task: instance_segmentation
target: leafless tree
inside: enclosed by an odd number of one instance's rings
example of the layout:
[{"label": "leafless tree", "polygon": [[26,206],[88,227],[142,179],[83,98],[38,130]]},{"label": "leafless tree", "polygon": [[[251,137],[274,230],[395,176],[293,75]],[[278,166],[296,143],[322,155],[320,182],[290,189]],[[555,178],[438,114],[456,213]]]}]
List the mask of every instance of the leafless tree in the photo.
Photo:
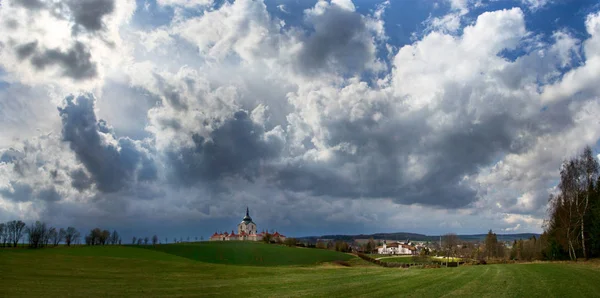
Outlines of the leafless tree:
[{"label": "leafless tree", "polygon": [[26,230],[29,237],[28,241],[31,248],[38,248],[43,247],[45,243],[44,242],[47,237],[48,232],[49,232],[47,228],[45,223],[38,221],[36,221],[36,222],[30,225]]},{"label": "leafless tree", "polygon": [[148,245],[149,241],[149,239],[150,238],[146,237],[144,239],[144,245]]},{"label": "leafless tree", "polygon": [[158,243],[158,237],[157,235],[153,235],[152,240],[152,244],[155,245]]},{"label": "leafless tree", "polygon": [[58,234],[57,232],[57,236],[53,241],[54,246],[58,246],[59,243],[65,239],[66,231],[62,228],[60,228]]},{"label": "leafless tree", "polygon": [[446,266],[448,266],[448,259],[452,256],[453,256],[456,250],[459,243],[459,239],[457,235],[453,233],[449,233],[445,235],[444,235],[442,239],[442,246],[445,253],[447,259]]},{"label": "leafless tree", "polygon": [[52,227],[48,229],[48,234],[47,232],[45,236],[44,234],[44,246],[48,246],[49,243],[54,243],[54,241],[53,241],[55,237],[58,237],[58,231],[56,231],[56,228]]},{"label": "leafless tree", "polygon": [[137,245],[142,245],[143,241],[142,237],[141,237],[137,239]]},{"label": "leafless tree", "polygon": [[80,237],[80,233],[73,227],[68,227],[65,232],[64,234],[65,244],[66,242],[67,246],[70,246],[72,243],[77,242]]},{"label": "leafless tree", "polygon": [[2,243],[2,247],[5,247],[7,238],[7,233],[6,224],[4,223],[0,223],[0,242]]},{"label": "leafless tree", "polygon": [[116,230],[113,230],[113,231],[110,237],[110,244],[114,245],[118,244],[119,239],[119,235]]},{"label": "leafless tree", "polygon": [[136,239],[135,235],[132,239],[132,245],[135,245],[137,241],[137,237]]},{"label": "leafless tree", "polygon": [[103,245],[108,244],[108,242],[110,238],[111,234],[110,231],[106,230],[103,230],[100,235],[99,241],[100,239],[100,244]]},{"label": "leafless tree", "polygon": [[26,225],[23,221],[19,220],[15,220],[7,222],[6,227],[9,237],[9,242],[12,242],[13,246],[17,247],[18,242],[20,241],[23,236],[23,235]]},{"label": "leafless tree", "polygon": [[45,245],[47,245],[50,243],[51,243],[55,246],[57,246],[60,241],[59,237],[58,239],[59,234],[56,228],[52,227],[48,230],[47,238],[46,236],[47,241]]}]

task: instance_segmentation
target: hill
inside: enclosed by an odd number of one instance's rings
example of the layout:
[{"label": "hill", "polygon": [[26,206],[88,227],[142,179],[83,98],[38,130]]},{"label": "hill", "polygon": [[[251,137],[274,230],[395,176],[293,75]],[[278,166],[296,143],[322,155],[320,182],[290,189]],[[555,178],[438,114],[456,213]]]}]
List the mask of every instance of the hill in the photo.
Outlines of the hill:
[{"label": "hill", "polygon": [[[299,240],[315,243],[319,239],[328,239],[335,240],[352,241],[358,239],[368,239],[372,238],[376,240],[396,240],[400,241],[404,240],[419,241],[439,241],[441,235],[427,235],[414,233],[400,232],[395,233],[380,233],[370,234],[348,235],[332,235],[314,236],[300,237]],[[534,236],[539,238],[540,234],[528,233],[521,233],[519,234],[497,234],[498,240],[501,241],[512,241],[522,239],[528,239]],[[459,238],[466,241],[484,241],[487,234],[475,234],[471,235],[458,235]]]},{"label": "hill", "polygon": [[575,294],[579,297],[596,297],[600,290],[600,262],[518,264],[469,266],[454,268],[426,269],[403,269],[375,267],[347,267],[315,266],[293,267],[281,266],[271,267],[224,265],[200,262],[150,249],[117,246],[113,247],[89,247],[51,248],[39,250],[16,249],[0,249],[0,286],[4,297],[104,297],[108,296],[129,297],[219,296],[234,297],[292,297],[405,296],[428,297],[450,296],[539,297],[569,297]]},{"label": "hill", "polygon": [[354,257],[353,256],[338,252],[327,250],[290,247],[279,245],[270,245],[258,242],[231,241],[233,242],[207,242],[163,245],[149,246],[138,246],[141,248],[149,249],[202,262],[220,264],[266,266],[313,265],[325,262],[340,261],[346,261]]}]

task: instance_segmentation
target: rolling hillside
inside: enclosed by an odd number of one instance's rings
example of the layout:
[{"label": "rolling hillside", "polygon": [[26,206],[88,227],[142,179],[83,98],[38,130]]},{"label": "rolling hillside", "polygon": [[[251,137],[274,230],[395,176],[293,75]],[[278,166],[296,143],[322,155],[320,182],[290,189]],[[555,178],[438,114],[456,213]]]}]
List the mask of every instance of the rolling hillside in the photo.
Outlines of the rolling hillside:
[{"label": "rolling hillside", "polygon": [[206,263],[261,266],[284,266],[313,265],[325,262],[352,260],[353,256],[338,252],[327,250],[290,247],[279,245],[270,245],[258,242],[249,242],[235,241],[233,242],[209,242],[147,246],[139,246],[139,248],[143,248]]},{"label": "rolling hillside", "polygon": [[80,247],[64,248],[0,250],[0,287],[5,297],[64,297],[68,296],[85,297],[156,297],[209,296],[244,297],[296,297],[303,296],[316,297],[373,297],[377,296],[432,297],[446,296],[457,297],[570,297],[576,293],[577,297],[596,297],[600,291],[600,264],[593,262],[520,264],[468,266],[456,268],[424,269],[405,269],[374,267],[297,266],[277,266],[273,267],[226,265],[201,262],[151,249],[115,246],[111,247]]}]

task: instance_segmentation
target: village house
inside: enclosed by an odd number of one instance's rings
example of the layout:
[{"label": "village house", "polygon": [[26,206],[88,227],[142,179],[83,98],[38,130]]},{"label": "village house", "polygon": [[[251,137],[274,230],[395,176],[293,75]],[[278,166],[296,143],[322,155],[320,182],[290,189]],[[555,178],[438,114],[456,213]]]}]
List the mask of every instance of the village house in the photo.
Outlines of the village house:
[{"label": "village house", "polygon": [[[225,232],[219,233],[215,232],[209,239],[211,241],[262,241],[267,232],[263,231],[257,234],[257,226],[249,215],[249,209],[247,208],[245,217],[243,219],[237,227],[237,235],[233,229],[231,233]],[[272,240],[278,240],[283,241],[287,238],[282,234],[276,232],[272,234]]]},{"label": "village house", "polygon": [[417,255],[417,249],[408,242],[404,243],[400,242],[393,242],[388,244],[385,239],[382,246],[377,246],[377,253],[380,254],[403,255]]}]

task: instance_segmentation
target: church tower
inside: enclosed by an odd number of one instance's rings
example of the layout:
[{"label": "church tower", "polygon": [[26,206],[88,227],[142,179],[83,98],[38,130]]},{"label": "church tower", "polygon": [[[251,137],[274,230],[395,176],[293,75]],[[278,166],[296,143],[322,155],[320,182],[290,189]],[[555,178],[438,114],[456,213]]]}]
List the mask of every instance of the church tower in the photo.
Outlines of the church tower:
[{"label": "church tower", "polygon": [[257,228],[256,224],[252,221],[252,219],[249,214],[249,210],[248,206],[246,212],[245,216],[240,224],[238,224],[238,234],[243,238],[246,236],[252,235],[256,235]]}]

